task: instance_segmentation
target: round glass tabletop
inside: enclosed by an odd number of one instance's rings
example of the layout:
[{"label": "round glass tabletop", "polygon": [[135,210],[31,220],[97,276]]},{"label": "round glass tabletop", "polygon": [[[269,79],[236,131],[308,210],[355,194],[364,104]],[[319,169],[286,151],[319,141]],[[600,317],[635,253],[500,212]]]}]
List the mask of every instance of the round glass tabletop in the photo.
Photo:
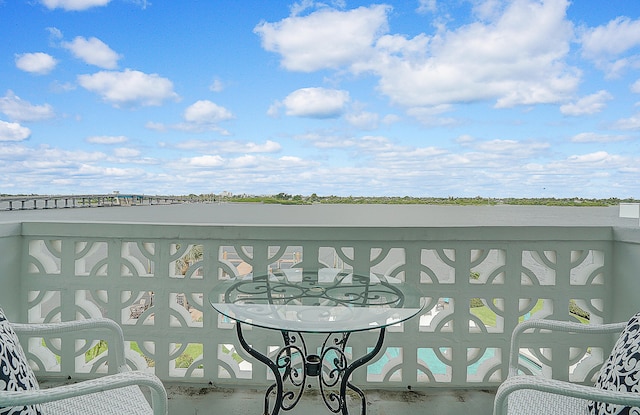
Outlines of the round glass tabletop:
[{"label": "round glass tabletop", "polygon": [[366,275],[355,275],[349,271],[327,268],[313,271],[294,268],[261,275],[248,274],[219,283],[210,293],[209,301],[218,312],[232,319],[255,326],[279,330],[322,333],[362,331],[397,324],[418,314],[422,308],[421,294],[418,288],[407,284],[396,278],[376,274]]}]

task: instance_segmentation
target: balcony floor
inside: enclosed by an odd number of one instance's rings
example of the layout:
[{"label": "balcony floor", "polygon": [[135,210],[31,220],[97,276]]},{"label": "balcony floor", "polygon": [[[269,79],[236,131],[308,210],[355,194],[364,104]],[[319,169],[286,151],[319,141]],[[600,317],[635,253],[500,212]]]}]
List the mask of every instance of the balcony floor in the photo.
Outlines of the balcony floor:
[{"label": "balcony floor", "polygon": [[[491,415],[494,396],[494,390],[456,390],[435,388],[418,392],[406,391],[374,390],[365,391],[367,398],[367,415],[401,415],[405,414],[436,415]],[[262,414],[264,398],[263,391],[254,389],[221,389],[206,387],[187,387],[180,385],[165,384],[169,397],[169,414],[189,415],[220,414],[231,415]],[[325,407],[317,390],[307,390],[296,407],[290,411],[280,411],[281,414],[327,415],[332,413]],[[359,414],[359,401],[349,404],[351,414]]]}]

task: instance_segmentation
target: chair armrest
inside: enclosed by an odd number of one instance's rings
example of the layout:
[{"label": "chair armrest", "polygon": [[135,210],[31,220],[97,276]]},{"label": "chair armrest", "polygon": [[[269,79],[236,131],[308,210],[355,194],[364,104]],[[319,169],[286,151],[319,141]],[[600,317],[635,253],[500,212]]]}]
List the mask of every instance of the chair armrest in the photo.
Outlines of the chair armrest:
[{"label": "chair armrest", "polygon": [[97,330],[109,333],[107,338],[109,349],[113,350],[119,372],[128,371],[125,360],[124,341],[124,337],[122,329],[115,321],[107,318],[90,318],[90,319],[52,323],[11,323],[12,327],[17,334],[32,335],[54,335],[84,330],[96,331]]},{"label": "chair armrest", "polygon": [[138,371],[130,371],[84,381],[77,383],[44,389],[21,391],[0,391],[0,407],[6,407],[38,404],[70,398],[130,386],[146,386],[151,390],[152,406],[155,415],[166,415],[168,411],[167,396],[165,388],[159,379],[154,375]]},{"label": "chair armrest", "polygon": [[494,402],[494,415],[503,415],[507,414],[506,407],[507,409],[508,396],[515,391],[527,389],[588,400],[628,406],[640,407],[640,394],[633,392],[623,392],[613,391],[551,379],[545,378],[538,376],[519,375],[513,376],[504,381],[497,390]]},{"label": "chair armrest", "polygon": [[511,339],[509,365],[509,376],[517,376],[519,353],[519,345],[521,336],[527,329],[540,329],[573,333],[595,334],[620,333],[626,326],[627,322],[604,324],[585,324],[574,322],[553,320],[537,319],[531,319],[517,325],[512,334]]}]

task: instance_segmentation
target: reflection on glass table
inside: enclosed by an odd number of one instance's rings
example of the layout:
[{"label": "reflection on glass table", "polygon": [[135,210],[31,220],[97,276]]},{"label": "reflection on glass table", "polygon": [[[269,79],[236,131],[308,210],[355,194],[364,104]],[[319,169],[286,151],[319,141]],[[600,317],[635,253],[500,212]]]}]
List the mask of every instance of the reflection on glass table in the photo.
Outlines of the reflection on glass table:
[{"label": "reflection on glass table", "polygon": [[[364,393],[349,381],[352,371],[374,359],[383,346],[386,327],[406,320],[418,314],[422,310],[421,294],[417,287],[409,285],[396,278],[374,274],[366,275],[355,275],[349,271],[327,268],[312,270],[293,268],[262,275],[251,274],[222,282],[213,289],[209,297],[212,306],[220,313],[236,321],[236,331],[241,345],[249,354],[268,366],[275,376],[276,382],[268,388],[265,397],[265,414],[277,414],[281,410],[291,410],[300,399],[308,377],[318,377],[318,383],[326,406],[334,413],[348,414],[346,395],[347,388],[357,392],[361,401],[361,414],[367,413]],[[242,323],[282,332],[284,346],[271,358],[255,350],[246,342],[242,330]],[[351,332],[379,329],[378,341],[369,353],[355,360],[349,358],[346,348]],[[318,349],[307,348],[303,333],[322,333],[326,336]],[[269,398],[275,393],[275,403],[270,413]],[[285,392],[285,383],[295,390]]]}]

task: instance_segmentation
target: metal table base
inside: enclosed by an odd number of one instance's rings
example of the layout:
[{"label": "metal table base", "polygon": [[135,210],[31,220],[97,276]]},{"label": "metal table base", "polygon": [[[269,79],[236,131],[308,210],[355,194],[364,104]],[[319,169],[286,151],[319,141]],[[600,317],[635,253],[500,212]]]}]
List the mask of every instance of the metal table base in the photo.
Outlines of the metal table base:
[{"label": "metal table base", "polygon": [[[385,335],[385,328],[380,328],[377,342],[373,350],[360,358],[350,362],[345,352],[350,332],[328,333],[318,353],[308,351],[302,333],[282,330],[284,345],[273,359],[257,351],[246,342],[242,330],[242,323],[236,321],[236,330],[239,341],[244,350],[264,364],[270,369],[275,378],[275,383],[268,388],[265,394],[264,415],[277,415],[281,410],[286,411],[293,409],[299,401],[304,391],[307,377],[318,377],[318,383],[324,403],[331,412],[345,415],[349,414],[346,400],[347,388],[357,393],[361,401],[361,414],[366,415],[366,399],[363,391],[348,380],[353,371],[369,362],[378,354],[382,347]],[[269,412],[269,402],[271,394],[275,394],[275,402],[272,412]],[[285,384],[290,384],[294,390],[285,390]],[[334,390],[339,383],[338,393]]]}]

